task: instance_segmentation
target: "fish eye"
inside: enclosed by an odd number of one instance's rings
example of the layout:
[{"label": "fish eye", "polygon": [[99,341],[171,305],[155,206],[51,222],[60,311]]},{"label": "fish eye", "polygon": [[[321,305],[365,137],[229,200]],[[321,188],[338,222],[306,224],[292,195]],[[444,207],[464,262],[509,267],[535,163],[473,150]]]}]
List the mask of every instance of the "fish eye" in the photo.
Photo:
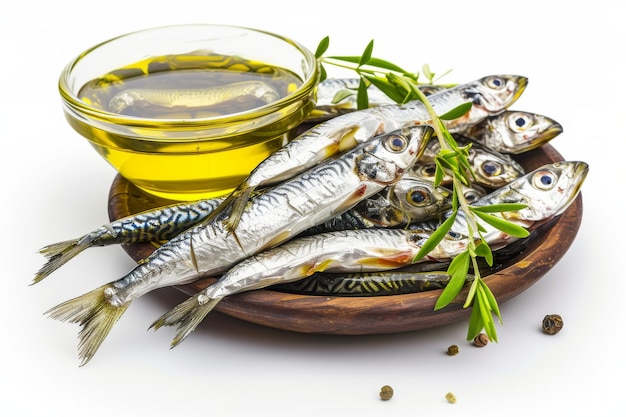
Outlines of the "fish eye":
[{"label": "fish eye", "polygon": [[485,84],[490,88],[492,89],[499,90],[505,87],[507,85],[506,84],[503,78],[494,76],[490,76],[492,77],[488,77],[485,81]]},{"label": "fish eye", "polygon": [[477,192],[474,190],[467,190],[464,194],[464,196],[466,200],[469,204],[471,204],[475,202],[481,198],[481,195]]},{"label": "fish eye", "polygon": [[532,180],[532,185],[541,190],[548,190],[552,188],[556,185],[557,181],[557,177],[555,173],[551,171],[547,170],[540,170],[533,175]]},{"label": "fish eye", "polygon": [[428,177],[433,177],[435,174],[436,170],[436,166],[433,164],[429,164],[422,166],[419,171],[425,176]]},{"label": "fish eye", "polygon": [[406,194],[406,199],[408,203],[414,206],[424,206],[430,204],[431,199],[428,191],[423,187],[414,187]]},{"label": "fish eye", "polygon": [[408,143],[408,139],[401,135],[391,135],[385,140],[385,145],[386,149],[392,152],[400,152],[406,149]]},{"label": "fish eye", "polygon": [[503,171],[502,166],[500,163],[493,161],[487,161],[482,164],[481,168],[484,173],[487,177],[492,177],[500,175]]},{"label": "fish eye", "polygon": [[531,117],[527,114],[521,113],[514,113],[509,117],[509,121],[508,125],[511,130],[516,133],[520,133],[525,131],[529,129],[532,125],[532,121]]}]

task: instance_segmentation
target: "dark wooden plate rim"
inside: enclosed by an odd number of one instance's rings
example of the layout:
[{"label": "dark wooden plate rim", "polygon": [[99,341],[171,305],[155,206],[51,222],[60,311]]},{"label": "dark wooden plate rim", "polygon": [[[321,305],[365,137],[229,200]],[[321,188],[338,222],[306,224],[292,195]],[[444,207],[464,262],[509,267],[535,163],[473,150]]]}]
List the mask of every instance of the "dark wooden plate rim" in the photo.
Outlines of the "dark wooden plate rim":
[{"label": "dark wooden plate rim", "polygon": [[[411,294],[371,297],[348,297],[301,295],[263,289],[230,296],[219,303],[215,310],[233,317],[261,325],[295,332],[354,335],[394,333],[412,331],[436,327],[466,319],[469,315],[469,309],[462,308],[465,292],[461,293],[455,301],[443,309],[435,311],[433,307],[442,290],[435,290]],[[523,253],[511,259],[503,269],[484,278],[500,304],[505,302],[527,289],[547,273],[563,256],[574,241],[582,220],[582,195],[579,195],[566,212],[561,215],[548,231],[527,246]],[[110,191],[108,205],[110,219],[114,220],[148,209],[171,203],[143,192],[118,175],[113,181]],[[550,144],[515,157],[529,171],[545,164],[563,160],[562,156]],[[152,243],[123,245],[125,251],[136,261],[144,258],[156,248]],[[209,285],[214,279],[202,279],[191,284],[175,287],[187,294],[194,294]]]}]

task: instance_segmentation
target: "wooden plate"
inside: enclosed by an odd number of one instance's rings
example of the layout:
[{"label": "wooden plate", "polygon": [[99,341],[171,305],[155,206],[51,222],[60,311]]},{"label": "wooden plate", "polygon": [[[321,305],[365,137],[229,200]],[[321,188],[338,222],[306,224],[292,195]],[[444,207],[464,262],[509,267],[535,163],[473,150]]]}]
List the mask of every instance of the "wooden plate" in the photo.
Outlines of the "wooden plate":
[{"label": "wooden plate", "polygon": [[[270,290],[256,290],[228,297],[219,303],[215,310],[237,318],[262,325],[296,332],[355,335],[364,334],[379,334],[412,331],[440,326],[468,318],[470,311],[462,308],[466,293],[460,294],[456,301],[441,310],[434,311],[434,305],[442,290],[435,290],[412,294],[370,297],[355,297],[317,296],[293,294]],[[582,219],[582,195],[579,195],[569,208],[542,234],[531,239],[522,254],[507,260],[503,268],[497,272],[484,277],[499,303],[507,301],[530,287],[549,271],[564,255],[574,240]],[[110,219],[114,220],[148,209],[173,203],[143,192],[118,175],[111,186],[108,206]],[[546,146],[515,157],[528,172],[545,164],[563,160],[562,156],[550,145]],[[156,248],[152,243],[124,245],[125,251],[136,261],[145,258]],[[175,287],[191,296],[209,285],[214,279],[204,279],[187,285]]]}]

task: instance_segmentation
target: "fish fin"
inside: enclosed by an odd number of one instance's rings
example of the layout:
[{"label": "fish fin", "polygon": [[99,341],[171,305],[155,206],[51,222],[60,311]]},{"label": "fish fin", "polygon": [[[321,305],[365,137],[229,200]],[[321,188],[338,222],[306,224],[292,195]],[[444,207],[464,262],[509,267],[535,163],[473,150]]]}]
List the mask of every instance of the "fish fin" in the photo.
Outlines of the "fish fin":
[{"label": "fish fin", "polygon": [[178,331],[171,344],[171,348],[173,348],[183,341],[199,324],[206,316],[221,300],[221,298],[209,299],[205,302],[200,302],[199,295],[195,295],[178,305],[155,321],[150,327],[156,330],[164,326],[177,326]]},{"label": "fish fin", "polygon": [[60,242],[49,245],[39,250],[39,252],[46,257],[47,261],[36,273],[31,285],[39,282],[48,276],[84,250],[91,246],[91,240],[80,238]]},{"label": "fish fin", "polygon": [[328,266],[329,266],[335,261],[332,259],[328,259],[321,262],[317,262],[309,267],[308,268],[304,268],[303,272],[305,276],[310,276],[317,272],[322,272],[326,270]]},{"label": "fish fin", "polygon": [[364,196],[367,191],[368,186],[364,184],[360,186],[339,205],[334,211],[334,212],[338,214],[343,213],[348,210],[352,208],[364,199]]},{"label": "fish fin", "polygon": [[376,257],[363,258],[359,263],[365,265],[373,265],[386,268],[396,268],[400,267],[405,266],[411,263],[414,254],[410,251],[403,251],[399,252],[395,251],[390,251],[389,255],[382,253]]},{"label": "fish fin", "polygon": [[356,134],[359,130],[359,126],[356,126],[342,136],[338,144],[338,151],[343,152],[354,148],[359,144],[356,138]]},{"label": "fish fin", "polygon": [[80,367],[84,365],[90,361],[112,328],[129,306],[130,302],[118,306],[112,305],[107,299],[104,291],[111,286],[107,284],[76,298],[69,300],[54,307],[44,313],[57,320],[77,323],[83,327],[79,333],[79,357],[81,361]]},{"label": "fish fin", "polygon": [[285,242],[291,235],[291,232],[288,230],[284,230],[286,231],[283,231],[268,242],[260,248],[257,252],[261,252],[263,251],[274,247]]},{"label": "fish fin", "polygon": [[228,218],[225,222],[226,228],[232,234],[237,228],[242,215],[248,201],[255,188],[243,183],[238,190],[234,191],[228,198],[232,203],[231,210]]}]

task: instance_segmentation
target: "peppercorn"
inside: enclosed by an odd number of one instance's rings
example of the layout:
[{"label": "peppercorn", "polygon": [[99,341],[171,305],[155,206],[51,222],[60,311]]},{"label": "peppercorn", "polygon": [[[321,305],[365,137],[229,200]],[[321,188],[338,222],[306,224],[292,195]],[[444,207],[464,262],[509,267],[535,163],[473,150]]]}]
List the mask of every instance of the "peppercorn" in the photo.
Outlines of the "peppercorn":
[{"label": "peppercorn", "polygon": [[445,397],[448,402],[453,404],[456,403],[456,398],[454,394],[450,392],[448,392]]},{"label": "peppercorn", "polygon": [[554,335],[558,333],[562,329],[563,325],[563,321],[560,315],[556,314],[550,314],[545,316],[542,322],[542,328],[544,332],[550,335]]},{"label": "peppercorn", "polygon": [[380,396],[381,400],[386,401],[392,398],[394,392],[392,387],[388,385],[385,385],[381,387],[380,392]]},{"label": "peppercorn", "polygon": [[487,345],[489,341],[489,337],[484,333],[480,333],[474,338],[474,342],[475,346],[479,347],[483,347]]},{"label": "peppercorn", "polygon": [[447,353],[449,356],[453,356],[458,354],[459,353],[459,349],[457,345],[452,345],[448,347]]}]

